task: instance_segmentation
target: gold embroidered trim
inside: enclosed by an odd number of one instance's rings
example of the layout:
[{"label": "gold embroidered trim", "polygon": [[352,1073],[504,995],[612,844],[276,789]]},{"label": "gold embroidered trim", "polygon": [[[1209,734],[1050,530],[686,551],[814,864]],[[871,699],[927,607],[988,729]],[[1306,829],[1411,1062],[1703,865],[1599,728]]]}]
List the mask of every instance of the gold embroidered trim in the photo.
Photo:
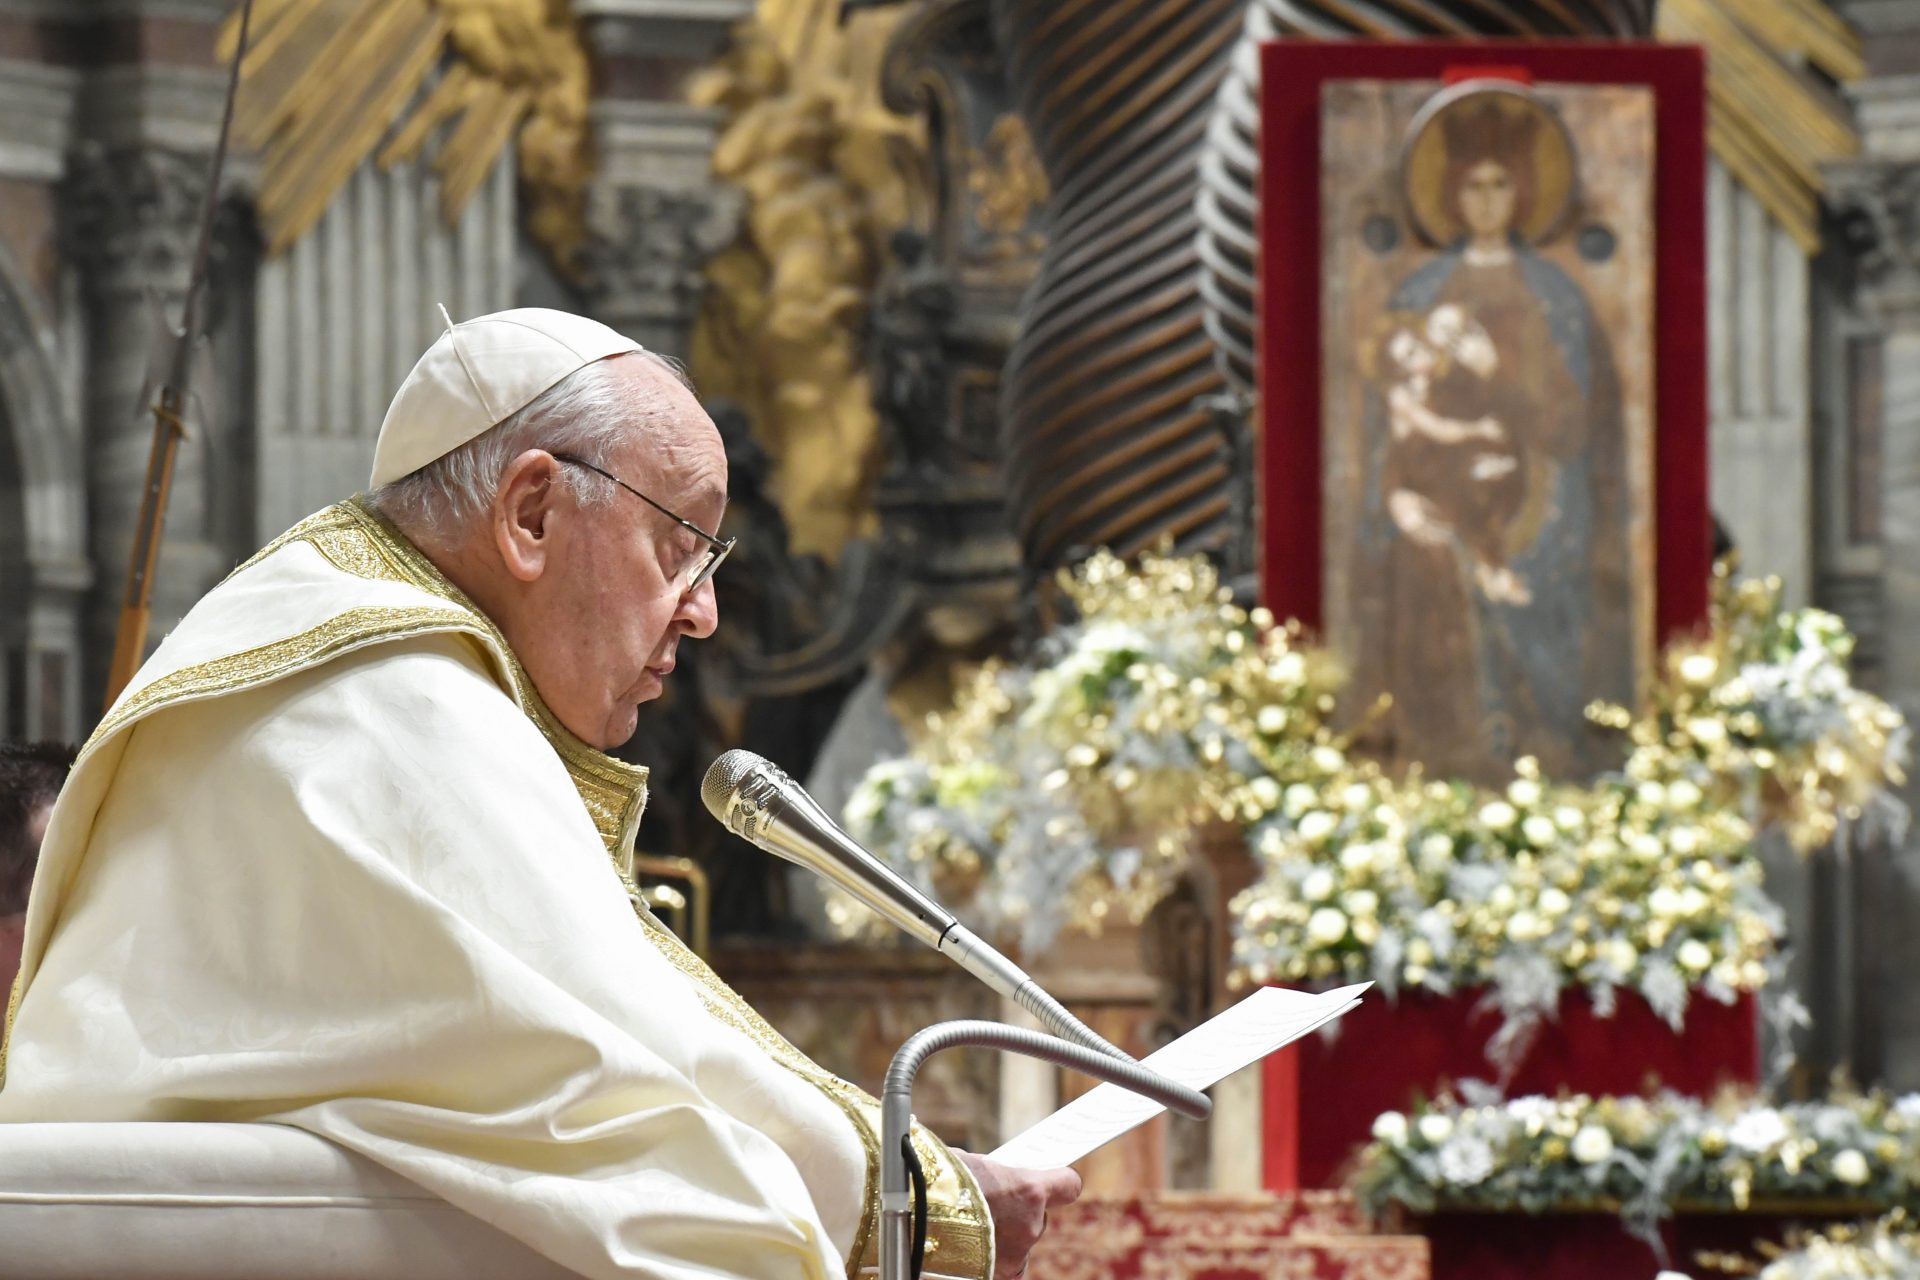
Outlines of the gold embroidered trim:
[{"label": "gold embroidered trim", "polygon": [[[356,499],[328,508],[288,530],[235,571],[240,572],[295,541],[307,541],[336,568],[355,577],[406,583],[456,607],[366,608],[351,609],[300,635],[164,676],[130,695],[95,731],[81,755],[134,721],[175,702],[216,695],[276,679],[371,643],[437,631],[466,633],[479,638],[499,666],[503,682],[558,754],[629,889],[633,841],[647,796],[648,771],[593,749],[569,732],[544,704],[498,628],[386,519]],[[877,1100],[821,1068],[791,1044],[638,902],[634,910],[658,948],[690,981],[713,1017],[743,1033],[779,1064],[820,1090],[845,1113],[866,1154],[865,1214],[854,1241],[846,1271],[854,1278],[876,1259],[879,1167]],[[929,1256],[938,1256],[943,1274],[986,1277],[991,1271],[992,1223],[971,1173],[930,1134],[916,1130],[915,1142],[932,1184],[954,1183],[951,1198],[941,1195],[929,1209]],[[24,986],[16,976],[0,1041],[0,1087],[4,1086],[6,1051]]]},{"label": "gold embroidered trim", "polygon": [[[633,838],[645,803],[647,771],[590,748],[564,728],[541,700],[500,632],[396,527],[358,498],[325,513],[308,538],[333,563],[347,572],[385,578],[391,569],[404,581],[465,608],[487,629],[503,661],[518,699],[562,759],[630,892],[637,892],[632,879]],[[637,900],[634,910],[663,954],[690,979],[710,1014],[744,1034],[775,1061],[829,1097],[847,1116],[867,1155],[866,1212],[847,1265],[853,1277],[877,1255],[879,1123],[877,1101],[848,1082],[819,1067],[786,1040]],[[957,1263],[974,1276],[991,1272],[992,1224],[971,1174],[938,1143],[922,1133],[916,1139],[931,1182],[952,1173],[952,1202],[934,1205],[929,1214],[929,1251],[941,1250],[944,1271]]]},{"label": "gold embroidered trim", "polygon": [[7,1054],[13,1028],[22,996],[24,969],[16,973],[10,988],[3,1026],[0,1026],[0,1089],[4,1088],[6,1073]]},{"label": "gold embroidered trim", "polygon": [[879,1146],[876,1127],[868,1123],[860,1105],[864,1096],[857,1088],[817,1066],[775,1030],[636,899],[633,910],[660,952],[688,978],[712,1017],[746,1036],[779,1064],[808,1082],[842,1109],[862,1144],[867,1162],[863,1203],[867,1208],[849,1254],[848,1275],[856,1278],[873,1238],[877,1217],[879,1182]]},{"label": "gold embroidered trim", "polygon": [[467,612],[489,641],[511,692],[560,757],[621,875],[630,874],[634,838],[647,800],[648,770],[594,749],[567,730],[544,703],[498,627],[409,540],[381,514],[356,498],[311,517],[295,530],[333,564],[355,576],[404,582],[456,605]]},{"label": "gold embroidered trim", "polygon": [[349,527],[356,523],[346,503],[331,506],[305,518],[268,543],[229,574],[230,578],[248,570],[293,542],[313,540],[316,535],[328,530]]},{"label": "gold embroidered trim", "polygon": [[137,689],[100,722],[82,750],[82,756],[136,720],[175,702],[221,694],[276,680],[308,666],[322,663],[366,644],[435,632],[477,632],[469,620],[454,610],[440,607],[363,606],[345,611],[304,632],[248,650],[169,673]]},{"label": "gold embroidered trim", "polygon": [[[142,686],[120,702],[95,730],[79,754],[82,760],[101,744],[136,721],[177,703],[210,697],[270,682],[374,643],[433,633],[478,633],[465,614],[443,607],[367,607],[351,609],[296,635],[170,673]],[[0,1089],[4,1084],[12,1031],[24,990],[25,967],[15,977],[9,994],[4,1027],[0,1027]]]},{"label": "gold embroidered trim", "polygon": [[[744,1034],[773,1059],[830,1098],[847,1115],[866,1153],[865,1214],[853,1242],[848,1265],[849,1278],[877,1265],[880,1105],[871,1095],[819,1066],[795,1047],[636,900],[634,911],[664,956],[689,979],[712,1016]],[[916,1127],[915,1146],[930,1180],[928,1259],[939,1258],[941,1274],[984,1278],[990,1274],[993,1242],[991,1219],[971,1172],[934,1136]]]}]

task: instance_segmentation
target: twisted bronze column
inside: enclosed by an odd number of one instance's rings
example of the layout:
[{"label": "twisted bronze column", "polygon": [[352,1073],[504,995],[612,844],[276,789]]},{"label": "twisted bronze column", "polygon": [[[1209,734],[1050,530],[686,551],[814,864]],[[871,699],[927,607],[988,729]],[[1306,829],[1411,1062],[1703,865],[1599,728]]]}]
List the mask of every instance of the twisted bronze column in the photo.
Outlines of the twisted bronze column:
[{"label": "twisted bronze column", "polygon": [[1203,324],[1198,288],[1194,167],[1228,53],[1239,34],[1244,0],[994,0],[993,11],[1012,93],[1026,117],[1053,190],[1049,244],[1004,376],[1002,415],[1010,510],[1030,573],[1042,573],[1100,545],[1128,555],[1168,538],[1183,550],[1220,549],[1234,536],[1231,489],[1235,467],[1208,400],[1224,389]]},{"label": "twisted bronze column", "polygon": [[[1199,285],[1207,328],[1215,343],[1220,371],[1237,393],[1250,397],[1254,384],[1254,323],[1259,60],[1258,45],[1282,37],[1389,39],[1405,37],[1455,38],[1504,37],[1623,39],[1651,36],[1654,0],[1253,0],[1218,93],[1199,159],[1197,254],[1202,265]],[[1489,47],[1488,61],[1498,61],[1498,47]]]}]

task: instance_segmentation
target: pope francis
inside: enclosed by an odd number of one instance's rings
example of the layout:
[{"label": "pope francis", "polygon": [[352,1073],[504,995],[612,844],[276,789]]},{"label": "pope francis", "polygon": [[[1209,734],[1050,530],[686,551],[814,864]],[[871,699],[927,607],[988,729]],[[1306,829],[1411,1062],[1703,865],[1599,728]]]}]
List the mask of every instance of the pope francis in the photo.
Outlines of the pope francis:
[{"label": "pope francis", "polygon": [[[370,494],[321,511],[271,543],[208,594],[156,651],[85,746],[53,813],[34,883],[0,1059],[0,1120],[242,1120],[296,1125],[373,1158],[586,1277],[837,1277],[874,1265],[878,1106],[795,1051],[634,901],[629,865],[647,775],[604,753],[632,734],[639,704],[658,695],[684,638],[710,635],[718,621],[711,579],[732,544],[717,537],[728,480],[719,433],[671,366],[598,322],[526,308],[448,326],[397,391],[377,439]],[[1018,1276],[1049,1208],[1078,1194],[1076,1174],[1011,1171],[917,1135],[932,1188],[929,1274]]]}]

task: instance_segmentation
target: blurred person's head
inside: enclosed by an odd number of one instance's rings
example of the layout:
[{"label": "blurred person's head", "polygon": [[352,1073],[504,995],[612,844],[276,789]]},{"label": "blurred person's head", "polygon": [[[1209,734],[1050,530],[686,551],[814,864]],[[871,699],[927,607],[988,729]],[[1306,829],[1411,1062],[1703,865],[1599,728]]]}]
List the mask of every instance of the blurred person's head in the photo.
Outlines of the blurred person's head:
[{"label": "blurred person's head", "polygon": [[40,849],[54,803],[75,758],[75,749],[59,742],[0,743],[0,917],[24,913]]}]

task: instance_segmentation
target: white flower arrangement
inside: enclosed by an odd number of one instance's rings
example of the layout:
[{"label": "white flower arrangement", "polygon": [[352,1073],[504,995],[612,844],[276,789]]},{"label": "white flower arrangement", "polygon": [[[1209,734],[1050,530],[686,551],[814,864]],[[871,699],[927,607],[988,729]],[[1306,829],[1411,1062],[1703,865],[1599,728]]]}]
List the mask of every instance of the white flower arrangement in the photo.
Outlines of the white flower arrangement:
[{"label": "white flower arrangement", "polygon": [[[930,719],[911,761],[883,760],[858,784],[844,811],[850,833],[994,934],[1015,937],[1029,953],[1044,949],[1063,926],[1096,932],[1109,920],[1140,920],[1173,884],[1196,825],[1220,817],[1248,821],[1283,801],[1281,778],[1306,777],[1313,752],[1344,762],[1324,724],[1339,682],[1337,664],[1263,611],[1235,607],[1206,560],[1148,557],[1137,570],[1101,553],[1061,579],[1080,620],[1054,634],[1030,666],[989,663],[963,688],[952,711]],[[846,935],[863,931],[871,917],[846,898],[829,904],[834,924]]]},{"label": "white flower arrangement", "polygon": [[[1056,632],[1028,665],[990,664],[964,687],[952,711],[932,718],[911,758],[876,764],[846,805],[851,833],[984,929],[1041,951],[1062,927],[1094,932],[1113,919],[1139,920],[1170,887],[1202,823],[1242,829],[1261,875],[1234,903],[1236,982],[1374,980],[1388,993],[1490,987],[1508,1019],[1493,1049],[1509,1061],[1569,986],[1587,989],[1604,1016],[1622,987],[1636,991],[1677,1028],[1694,992],[1727,1002],[1764,984],[1783,925],[1751,847],[1757,826],[1776,823],[1809,849],[1863,816],[1898,817],[1886,787],[1902,778],[1907,732],[1899,713],[1851,685],[1845,664],[1852,640],[1832,614],[1780,611],[1778,583],[1721,584],[1712,633],[1666,652],[1648,715],[1597,706],[1594,718],[1624,730],[1622,770],[1589,785],[1558,784],[1525,759],[1502,790],[1420,778],[1394,779],[1351,757],[1330,724],[1342,668],[1290,626],[1232,604],[1205,559],[1144,558],[1137,570],[1102,552],[1061,580],[1079,619]],[[843,899],[830,908],[843,934],[871,924],[864,910]]]},{"label": "white flower arrangement", "polygon": [[1585,988],[1604,1017],[1622,987],[1635,991],[1676,1030],[1695,992],[1724,1003],[1767,984],[1785,921],[1764,890],[1753,843],[1757,826],[1778,826],[1803,851],[1846,833],[1849,823],[1869,818],[1897,830],[1905,814],[1888,789],[1904,779],[1908,728],[1897,710],[1853,686],[1845,668],[1853,640],[1836,617],[1818,610],[1780,611],[1777,581],[1734,584],[1722,578],[1711,634],[1668,650],[1650,714],[1638,718],[1618,707],[1594,707],[1594,719],[1624,730],[1631,747],[1619,772],[1581,786],[1555,784],[1524,758],[1503,790],[1386,777],[1362,764],[1331,769],[1317,790],[1285,789],[1283,803],[1248,829],[1263,874],[1236,902],[1235,976],[1249,982],[1375,981],[1388,996],[1409,989],[1447,995],[1464,987],[1491,987],[1506,1020],[1489,1049],[1497,1066],[1512,1066],[1567,987]]},{"label": "white flower arrangement", "polygon": [[1362,1204],[1376,1216],[1395,1205],[1418,1215],[1452,1209],[1540,1212],[1618,1208],[1642,1236],[1676,1208],[1745,1210],[1756,1205],[1847,1204],[1869,1209],[1909,1203],[1920,1190],[1920,1132],[1913,1122],[1920,1095],[1893,1100],[1877,1094],[1777,1106],[1729,1095],[1708,1103],[1666,1093],[1652,1098],[1530,1097],[1435,1104],[1412,1117],[1392,1111],[1377,1118],[1351,1183]]},{"label": "white flower arrangement", "polygon": [[1907,1280],[1920,1275],[1920,1234],[1905,1211],[1899,1210],[1867,1225],[1840,1227],[1799,1240],[1794,1248],[1779,1254],[1758,1271],[1758,1280]]},{"label": "white flower arrangement", "polygon": [[1496,797],[1458,784],[1396,783],[1368,769],[1356,769],[1333,795],[1333,807],[1283,806],[1250,829],[1250,843],[1264,873],[1238,900],[1234,957],[1245,981],[1375,981],[1389,997],[1407,989],[1447,995],[1466,987],[1491,986],[1508,1020],[1494,1047],[1502,1062],[1517,1054],[1538,1022],[1553,1015],[1566,986],[1585,987],[1605,1015],[1622,987],[1637,991],[1677,1029],[1695,989],[1725,1003],[1764,984],[1783,920],[1764,893],[1749,824],[1738,813],[1712,809],[1691,780],[1665,786],[1620,779],[1586,788],[1549,787],[1525,759],[1512,783]]}]

